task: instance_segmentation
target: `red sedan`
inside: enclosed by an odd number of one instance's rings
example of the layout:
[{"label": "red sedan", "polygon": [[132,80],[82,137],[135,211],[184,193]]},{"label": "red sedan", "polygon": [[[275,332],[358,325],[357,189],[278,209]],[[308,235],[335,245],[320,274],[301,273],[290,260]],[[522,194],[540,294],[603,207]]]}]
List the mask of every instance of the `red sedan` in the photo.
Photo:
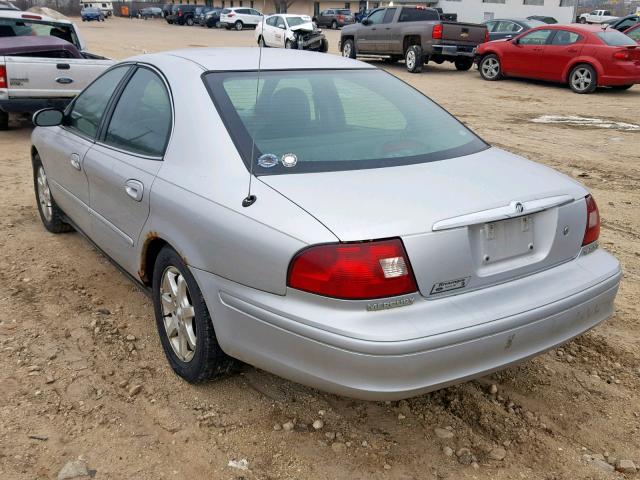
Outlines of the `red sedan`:
[{"label": "red sedan", "polygon": [[568,84],[575,93],[591,93],[600,85],[622,90],[630,88],[634,84],[640,83],[640,47],[628,36],[614,29],[604,29],[598,25],[545,25],[530,30],[510,40],[497,40],[478,45],[477,54],[480,73],[485,80],[494,81],[507,76],[537,79]]},{"label": "red sedan", "polygon": [[640,24],[637,25],[632,27],[624,31],[625,34],[634,40],[639,44],[640,44]]}]

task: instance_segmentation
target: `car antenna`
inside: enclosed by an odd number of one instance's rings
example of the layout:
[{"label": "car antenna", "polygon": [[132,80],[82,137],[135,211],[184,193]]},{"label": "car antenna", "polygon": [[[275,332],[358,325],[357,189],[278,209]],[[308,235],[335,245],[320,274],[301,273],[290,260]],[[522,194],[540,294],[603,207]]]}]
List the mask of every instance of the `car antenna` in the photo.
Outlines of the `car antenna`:
[{"label": "car antenna", "polygon": [[[251,150],[248,189],[247,196],[243,199],[242,204],[243,207],[248,207],[255,203],[257,199],[256,195],[251,193],[253,174],[253,170],[255,161],[254,157],[255,153],[255,135],[251,135],[252,139],[252,145]],[[259,87],[261,76],[261,66],[262,54],[264,39],[262,42],[258,42],[259,50],[256,87],[255,98],[255,102],[256,108],[258,103]],[[264,13],[266,6],[266,0],[263,0],[263,6],[261,24],[261,34],[264,35],[264,21],[265,17]]]}]

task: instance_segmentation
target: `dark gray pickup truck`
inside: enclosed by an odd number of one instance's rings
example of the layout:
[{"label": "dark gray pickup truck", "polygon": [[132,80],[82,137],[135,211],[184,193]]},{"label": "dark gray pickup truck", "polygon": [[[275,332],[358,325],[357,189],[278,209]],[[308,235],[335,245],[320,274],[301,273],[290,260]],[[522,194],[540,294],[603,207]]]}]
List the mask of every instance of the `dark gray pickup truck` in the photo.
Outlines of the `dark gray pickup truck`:
[{"label": "dark gray pickup truck", "polygon": [[421,71],[424,64],[430,61],[440,64],[446,61],[454,62],[457,70],[469,70],[473,64],[474,51],[477,45],[488,40],[488,32],[484,25],[439,20],[440,16],[436,9],[420,7],[398,6],[375,9],[360,23],[346,26],[341,31],[340,49],[343,56],[353,58],[362,56],[381,57],[393,62],[404,58],[409,72],[417,73]]}]

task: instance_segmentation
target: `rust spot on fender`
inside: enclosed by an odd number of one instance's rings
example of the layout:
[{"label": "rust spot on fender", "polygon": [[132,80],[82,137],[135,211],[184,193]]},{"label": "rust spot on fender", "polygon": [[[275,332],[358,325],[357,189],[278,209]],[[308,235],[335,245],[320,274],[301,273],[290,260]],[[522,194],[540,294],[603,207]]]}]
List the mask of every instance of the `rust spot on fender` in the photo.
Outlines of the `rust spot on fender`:
[{"label": "rust spot on fender", "polygon": [[149,278],[148,279],[146,264],[148,249],[149,245],[155,240],[160,238],[156,231],[150,231],[146,234],[142,249],[140,259],[140,267],[138,271],[139,278],[145,283],[151,282]]}]

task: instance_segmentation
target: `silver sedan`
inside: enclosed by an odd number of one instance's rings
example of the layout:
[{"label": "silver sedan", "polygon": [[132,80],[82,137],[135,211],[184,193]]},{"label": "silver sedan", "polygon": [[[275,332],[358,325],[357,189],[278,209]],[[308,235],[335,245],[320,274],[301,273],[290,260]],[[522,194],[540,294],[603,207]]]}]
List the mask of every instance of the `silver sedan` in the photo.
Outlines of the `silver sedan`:
[{"label": "silver sedan", "polygon": [[612,314],[621,275],[619,261],[598,247],[600,220],[595,200],[582,185],[556,171],[488,145],[434,102],[383,70],[349,59],[303,51],[263,50],[261,72],[257,72],[259,49],[197,49],[139,56],[113,66],[80,94],[65,112],[46,110],[36,113],[32,144],[35,189],[42,222],[51,233],[79,230],[153,297],[158,333],[173,371],[191,383],[231,372],[235,358],[293,380],[328,391],[365,399],[400,399],[483,375],[551,349],[594,327]]}]

